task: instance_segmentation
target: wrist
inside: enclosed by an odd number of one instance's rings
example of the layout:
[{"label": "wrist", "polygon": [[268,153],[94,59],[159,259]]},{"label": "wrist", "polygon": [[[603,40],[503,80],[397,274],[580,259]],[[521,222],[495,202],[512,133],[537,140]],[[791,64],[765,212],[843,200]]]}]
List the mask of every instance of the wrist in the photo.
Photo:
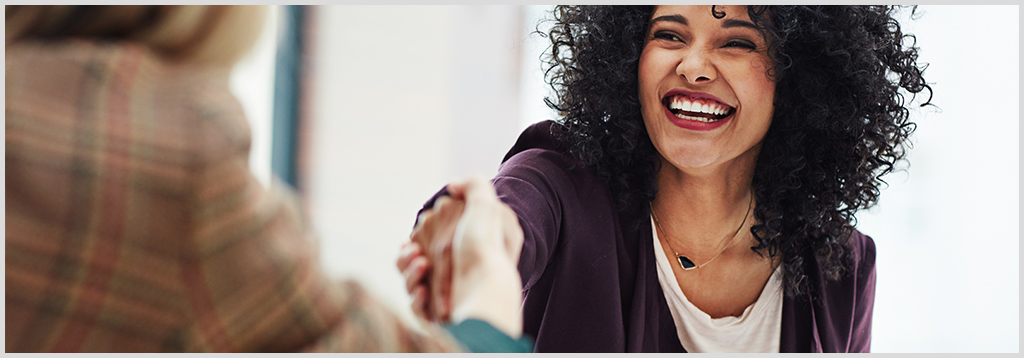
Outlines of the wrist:
[{"label": "wrist", "polygon": [[521,280],[516,267],[507,256],[493,255],[480,255],[474,258],[474,264],[461,267],[456,270],[452,285],[452,308],[451,319],[455,323],[468,319],[478,319],[487,322],[511,337],[520,337],[522,330],[522,319],[519,311],[521,304]]}]

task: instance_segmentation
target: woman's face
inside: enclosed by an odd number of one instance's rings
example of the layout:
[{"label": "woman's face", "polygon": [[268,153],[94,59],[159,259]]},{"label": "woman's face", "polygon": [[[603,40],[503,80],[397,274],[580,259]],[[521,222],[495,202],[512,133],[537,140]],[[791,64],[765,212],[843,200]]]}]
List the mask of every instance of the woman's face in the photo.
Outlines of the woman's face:
[{"label": "woman's face", "polygon": [[713,18],[711,6],[658,6],[651,19],[639,65],[639,93],[644,121],[651,140],[662,156],[677,168],[684,171],[700,171],[713,170],[734,162],[737,157],[755,158],[771,121],[775,86],[765,73],[770,65],[765,39],[753,26],[744,6],[716,6],[715,10],[727,14],[723,19]]}]

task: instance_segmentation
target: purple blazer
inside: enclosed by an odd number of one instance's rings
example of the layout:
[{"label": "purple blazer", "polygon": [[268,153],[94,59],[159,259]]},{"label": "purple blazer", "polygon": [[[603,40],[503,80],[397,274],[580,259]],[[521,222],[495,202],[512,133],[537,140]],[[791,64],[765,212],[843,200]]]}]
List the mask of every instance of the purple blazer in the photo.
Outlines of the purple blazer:
[{"label": "purple blazer", "polygon": [[[524,333],[536,338],[536,352],[685,352],[678,339],[675,326],[658,279],[648,212],[619,213],[609,189],[592,171],[577,165],[551,133],[552,121],[543,121],[526,129],[506,156],[493,182],[500,198],[516,212],[524,233],[524,244],[518,267],[523,281]],[[875,248],[871,238],[855,231],[853,240],[854,266],[846,276],[837,281],[829,281],[822,275],[814,256],[805,256],[806,272],[812,280],[811,288],[819,293],[813,300],[810,295],[783,298],[781,352],[865,352],[869,351],[875,281]],[[427,202],[423,208],[431,207],[435,199],[447,191],[442,190]]]}]

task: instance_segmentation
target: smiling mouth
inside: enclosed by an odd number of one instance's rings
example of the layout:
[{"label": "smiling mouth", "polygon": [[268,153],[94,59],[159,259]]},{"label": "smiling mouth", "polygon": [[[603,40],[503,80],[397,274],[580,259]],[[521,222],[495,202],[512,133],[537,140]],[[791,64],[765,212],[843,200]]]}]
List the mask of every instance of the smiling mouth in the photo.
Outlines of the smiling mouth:
[{"label": "smiling mouth", "polygon": [[708,123],[714,123],[730,116],[735,110],[735,108],[713,100],[707,99],[697,99],[681,95],[665,97],[662,102],[677,118]]}]

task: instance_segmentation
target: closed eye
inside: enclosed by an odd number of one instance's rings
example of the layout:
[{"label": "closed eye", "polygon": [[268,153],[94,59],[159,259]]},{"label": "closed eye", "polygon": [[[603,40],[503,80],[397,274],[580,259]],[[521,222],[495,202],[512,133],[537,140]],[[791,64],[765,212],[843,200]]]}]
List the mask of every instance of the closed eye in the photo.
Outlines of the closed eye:
[{"label": "closed eye", "polygon": [[655,33],[654,32],[653,38],[677,42],[682,42],[682,41],[679,36],[671,32],[665,31],[660,31]]},{"label": "closed eye", "polygon": [[732,48],[739,48],[751,50],[756,50],[757,46],[751,42],[744,40],[731,40],[726,43],[723,47]]}]

